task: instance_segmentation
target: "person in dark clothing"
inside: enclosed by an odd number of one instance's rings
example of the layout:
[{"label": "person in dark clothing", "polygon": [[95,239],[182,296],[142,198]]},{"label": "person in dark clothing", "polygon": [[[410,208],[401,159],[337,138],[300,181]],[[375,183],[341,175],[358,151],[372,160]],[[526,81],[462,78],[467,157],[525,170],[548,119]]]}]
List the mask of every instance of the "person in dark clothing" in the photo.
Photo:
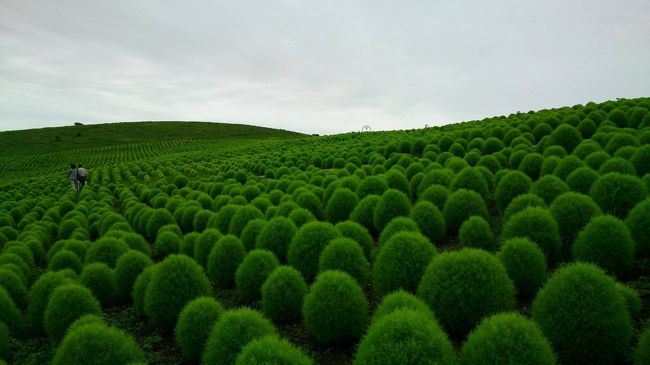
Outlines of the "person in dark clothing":
[{"label": "person in dark clothing", "polygon": [[78,182],[78,174],[77,169],[75,164],[70,164],[70,167],[68,173],[69,179],[71,183],[72,188],[76,191],[78,191],[79,187]]},{"label": "person in dark clothing", "polygon": [[86,185],[87,181],[87,177],[88,173],[86,169],[84,168],[82,164],[79,164],[77,171],[78,189],[80,190]]}]

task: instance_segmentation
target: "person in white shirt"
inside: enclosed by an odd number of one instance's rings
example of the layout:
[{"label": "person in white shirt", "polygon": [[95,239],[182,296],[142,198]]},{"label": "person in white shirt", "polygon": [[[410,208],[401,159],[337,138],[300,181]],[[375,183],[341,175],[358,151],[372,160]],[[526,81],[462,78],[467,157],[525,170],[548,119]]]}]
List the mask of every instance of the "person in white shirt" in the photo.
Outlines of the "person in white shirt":
[{"label": "person in white shirt", "polygon": [[80,190],[86,185],[88,172],[87,171],[83,166],[84,165],[80,164],[77,170],[77,177],[79,189]]}]

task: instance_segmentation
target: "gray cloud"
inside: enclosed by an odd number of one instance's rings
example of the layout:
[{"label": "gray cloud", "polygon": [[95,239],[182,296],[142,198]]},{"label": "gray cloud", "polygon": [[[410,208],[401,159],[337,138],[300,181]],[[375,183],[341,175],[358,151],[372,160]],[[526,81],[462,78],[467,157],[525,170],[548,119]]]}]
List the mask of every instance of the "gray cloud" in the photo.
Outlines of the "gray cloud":
[{"label": "gray cloud", "polygon": [[376,130],[411,128],[562,105],[650,95],[650,4],[647,0],[611,1],[471,1],[331,1],[327,2],[277,1],[83,1],[79,0],[37,1],[0,0],[0,130],[7,130],[72,124],[75,120],[90,123],[131,120],[202,120],[247,123],[314,133],[331,133],[355,130],[368,123]]}]

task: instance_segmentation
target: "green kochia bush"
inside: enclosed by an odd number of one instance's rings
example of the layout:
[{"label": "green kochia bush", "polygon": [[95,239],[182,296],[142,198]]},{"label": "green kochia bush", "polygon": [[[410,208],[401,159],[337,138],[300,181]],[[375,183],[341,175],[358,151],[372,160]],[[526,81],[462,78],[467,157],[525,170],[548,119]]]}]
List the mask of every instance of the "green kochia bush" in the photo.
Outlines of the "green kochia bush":
[{"label": "green kochia bush", "polygon": [[529,191],[532,184],[530,177],[519,171],[512,171],[505,174],[498,182],[495,194],[496,203],[499,210],[504,211],[506,208],[514,198],[520,195],[525,194]]},{"label": "green kochia bush", "polygon": [[139,314],[144,314],[144,299],[146,292],[147,287],[151,279],[151,277],[157,266],[154,265],[146,268],[138,275],[133,285],[133,290],[132,288],[131,294],[133,305],[134,310]]},{"label": "green kochia bush", "polygon": [[177,234],[170,232],[164,232],[160,231],[155,241],[154,248],[154,254],[157,259],[163,259],[169,255],[179,253],[181,248],[182,240]]},{"label": "green kochia bush", "polygon": [[636,250],[636,254],[641,257],[650,257],[650,199],[646,199],[635,206],[630,212],[625,222],[629,229],[636,244],[635,248]]},{"label": "green kochia bush", "polygon": [[253,219],[247,223],[242,232],[240,238],[246,250],[249,251],[255,248],[256,241],[259,235],[266,223],[265,219]]},{"label": "green kochia bush", "polygon": [[73,323],[69,325],[66,332],[66,336],[73,331],[77,330],[76,329],[86,325],[98,324],[106,326],[106,324],[102,316],[95,314],[86,314],[76,319]]},{"label": "green kochia bush", "polygon": [[552,175],[547,175],[542,177],[536,182],[532,186],[530,192],[540,197],[544,200],[546,204],[551,204],[556,197],[570,190],[566,183],[556,176]]},{"label": "green kochia bush", "polygon": [[116,285],[113,270],[105,264],[101,263],[95,263],[85,266],[78,280],[81,284],[90,289],[93,294],[105,308],[114,303],[116,292]]},{"label": "green kochia bush", "polygon": [[12,356],[11,352],[12,352],[10,341],[10,332],[8,327],[2,322],[0,322],[0,364],[5,365],[4,359],[9,360]]},{"label": "green kochia bush", "polygon": [[346,221],[339,223],[335,225],[336,230],[340,233],[342,237],[348,238],[353,240],[360,245],[367,260],[370,261],[373,248],[374,248],[374,242],[372,237],[366,228],[359,224],[353,221]]},{"label": "green kochia bush", "polygon": [[452,336],[461,337],[468,333],[484,316],[499,312],[513,309],[515,302],[515,289],[502,264],[497,258],[483,250],[473,249],[464,249],[460,251],[441,254],[433,258],[426,269],[418,288],[418,296],[429,305],[442,325]]},{"label": "green kochia bush", "polygon": [[416,223],[411,219],[407,217],[396,217],[389,222],[381,233],[379,237],[378,243],[379,247],[380,247],[397,233],[402,232],[413,232],[420,233],[419,229]]},{"label": "green kochia bush", "polygon": [[198,360],[201,356],[211,330],[214,325],[224,312],[222,305],[212,297],[199,297],[188,303],[183,309],[179,315],[175,330],[175,339],[185,357],[192,360]]},{"label": "green kochia bush", "polygon": [[223,236],[217,229],[211,229],[206,229],[200,236],[197,240],[195,244],[194,251],[194,258],[203,268],[207,267],[207,264],[209,255],[217,241]]},{"label": "green kochia bush", "polygon": [[513,238],[504,242],[497,256],[504,266],[516,289],[518,295],[526,297],[534,295],[542,285],[546,279],[547,271],[547,265],[543,251],[534,243],[526,238]]},{"label": "green kochia bush", "polygon": [[280,261],[281,262],[286,262],[289,244],[297,231],[296,226],[288,219],[284,217],[274,217],[263,227],[258,236],[255,247],[259,249],[264,249],[273,252]]},{"label": "green kochia bush", "polygon": [[556,364],[556,359],[551,345],[534,322],[516,313],[504,313],[494,315],[483,320],[470,334],[460,350],[460,364],[498,365],[505,364],[528,364],[551,365]]},{"label": "green kochia bush", "polygon": [[543,199],[536,195],[532,194],[524,194],[520,195],[513,199],[506,209],[501,218],[504,223],[508,221],[511,216],[529,207],[539,207],[546,208],[546,205]]},{"label": "green kochia bush", "polygon": [[556,198],[550,208],[552,214],[558,224],[560,234],[565,246],[573,242],[580,231],[592,218],[600,215],[601,211],[597,204],[588,196],[573,192],[568,192]]},{"label": "green kochia bush", "polygon": [[374,233],[378,233],[374,225],[374,212],[376,207],[381,199],[381,197],[376,195],[369,195],[360,200],[360,201],[350,214],[350,220],[357,222],[366,228],[369,232]]},{"label": "green kochia bush", "polygon": [[359,346],[355,355],[354,365],[376,364],[374,365],[389,364],[456,364],[456,358],[453,347],[446,335],[432,316],[426,313],[410,309],[400,309],[378,319],[371,326]]},{"label": "green kochia bush", "polygon": [[263,214],[259,209],[252,205],[246,205],[237,210],[237,211],[233,216],[229,224],[228,233],[236,236],[240,236],[242,231],[248,222],[254,219],[260,219],[265,218]]},{"label": "green kochia bush", "polygon": [[337,271],[327,271],[320,274],[312,286],[311,290],[305,298],[303,308],[304,324],[319,342],[327,344],[340,343],[351,343],[357,340],[364,332],[368,318],[368,303],[360,286],[348,274]]},{"label": "green kochia bush", "polygon": [[82,364],[95,365],[109,364],[122,365],[134,364],[144,360],[144,354],[138,346],[133,338],[118,329],[112,328],[102,324],[95,323],[80,326],[69,332],[65,337],[61,345],[57,350],[52,361],[52,365]]},{"label": "green kochia bush", "polygon": [[179,314],[188,302],[197,297],[211,294],[211,286],[201,267],[193,260],[183,255],[171,255],[155,266],[146,289],[144,297],[144,312],[151,321],[163,329],[172,329],[176,323]]},{"label": "green kochia bush", "polygon": [[388,223],[394,218],[400,216],[408,216],[411,208],[411,203],[407,195],[400,191],[395,189],[385,191],[375,208],[373,217],[374,227],[380,233]]},{"label": "green kochia bush", "polygon": [[617,291],[621,294],[623,298],[627,308],[630,315],[633,320],[638,319],[641,313],[641,309],[642,303],[639,293],[634,289],[624,284],[617,282]]},{"label": "green kochia bush", "polygon": [[358,202],[358,197],[354,192],[346,188],[337,188],[328,201],[326,207],[326,215],[328,220],[332,223],[336,223],[347,220],[350,214],[357,204]]},{"label": "green kochia bush", "polygon": [[380,250],[377,256],[373,269],[373,288],[377,297],[380,298],[392,291],[402,289],[412,292],[415,292],[425,269],[431,259],[436,253],[435,247],[421,234],[412,232],[400,232],[393,236]]},{"label": "green kochia bush", "polygon": [[207,274],[214,282],[217,287],[222,288],[232,288],[235,284],[235,275],[237,268],[243,260],[246,253],[243,245],[237,237],[229,234],[219,239],[212,249],[208,258],[207,269]]},{"label": "green kochia bush", "polygon": [[45,330],[52,342],[58,342],[63,336],[67,330],[68,326],[81,316],[87,314],[91,314],[102,315],[100,304],[92,294],[90,290],[85,287],[78,284],[65,284],[54,289],[49,300],[44,313],[44,326]]},{"label": "green kochia bush", "polygon": [[156,238],[159,229],[164,226],[170,224],[175,224],[177,223],[172,215],[168,210],[163,208],[159,208],[154,210],[147,221],[145,230],[146,236],[150,241]]},{"label": "green kochia bush", "polygon": [[609,272],[619,277],[626,272],[632,267],[634,260],[634,242],[628,229],[625,223],[614,217],[608,215],[593,218],[579,234],[573,246],[573,254],[576,260],[594,263]]},{"label": "green kochia bush", "polygon": [[86,256],[85,262],[88,264],[96,262],[106,263],[109,267],[114,268],[119,257],[130,249],[129,247],[124,241],[113,238],[105,237],[93,242],[89,247]]},{"label": "green kochia bush", "polygon": [[24,308],[27,303],[27,290],[21,279],[19,275],[15,273],[15,272],[5,268],[0,268],[0,287],[4,287],[18,308]]},{"label": "green kochia bush", "polygon": [[502,229],[502,240],[518,237],[523,237],[528,238],[540,247],[544,252],[549,263],[554,262],[556,259],[561,245],[559,231],[557,224],[549,211],[545,209],[537,207],[529,207],[515,214],[507,221]]},{"label": "green kochia bush", "polygon": [[301,318],[301,313],[304,297],[307,292],[307,286],[303,278],[299,272],[292,267],[288,266],[281,266],[272,271],[262,286],[261,291],[262,294],[261,307],[264,313],[276,323],[288,323],[296,321]]},{"label": "green kochia bush", "polygon": [[114,273],[116,288],[116,294],[118,299],[124,301],[129,300],[134,283],[140,273],[153,264],[153,263],[149,257],[138,251],[134,250],[129,250],[118,259]]},{"label": "green kochia bush", "polygon": [[636,347],[634,353],[634,365],[645,365],[650,363],[650,328],[646,328],[641,335],[639,339]]},{"label": "green kochia bush", "polygon": [[31,326],[35,332],[39,334],[43,332],[43,318],[45,310],[51,294],[57,287],[73,281],[60,272],[46,272],[40,276],[33,285],[29,293],[27,312]]},{"label": "green kochia bush", "polygon": [[236,365],[263,364],[302,365],[309,365],[313,364],[312,360],[298,348],[294,346],[287,340],[281,339],[276,336],[269,335],[252,341],[243,347],[236,360]]},{"label": "green kochia bush", "polygon": [[485,219],[489,219],[489,215],[484,201],[478,193],[469,190],[459,189],[451,194],[446,201],[443,211],[446,226],[449,232],[457,232],[460,227],[465,220],[474,215],[479,216]]},{"label": "green kochia bush", "polygon": [[461,225],[459,232],[459,240],[464,247],[479,248],[488,251],[495,251],[498,247],[490,226],[488,222],[484,219],[478,216],[472,216]]},{"label": "green kochia bush", "polygon": [[14,336],[18,334],[22,331],[22,320],[20,310],[18,309],[8,293],[3,287],[0,287],[0,323],[5,323],[11,332]]},{"label": "green kochia bush", "polygon": [[246,255],[236,271],[235,276],[235,280],[237,291],[241,299],[245,302],[253,302],[261,299],[261,288],[270,273],[279,266],[279,262],[273,253],[267,250],[261,250],[257,249],[250,252]]},{"label": "green kochia bush", "polygon": [[296,233],[289,246],[287,257],[289,264],[299,270],[306,280],[311,281],[315,276],[318,270],[318,261],[321,253],[328,243],[340,235],[333,225],[323,222],[311,222],[302,226]]},{"label": "green kochia bush", "polygon": [[208,338],[206,346],[202,356],[201,364],[235,364],[236,359],[242,348],[252,341],[270,335],[276,335],[277,332],[272,323],[265,318],[258,312],[245,308],[241,308],[224,312],[212,329]]},{"label": "green kochia bush", "polygon": [[596,180],[600,177],[599,173],[588,167],[582,167],[575,170],[568,175],[566,179],[567,184],[571,190],[580,193],[588,195],[592,186]]},{"label": "green kochia bush", "polygon": [[408,309],[422,312],[435,318],[431,310],[426,303],[411,293],[401,290],[397,290],[383,297],[381,302],[374,311],[372,319],[373,324],[381,318],[398,310],[403,309]]},{"label": "green kochia bush", "polygon": [[352,276],[363,288],[366,285],[369,273],[369,264],[359,244],[353,240],[348,238],[336,238],[329,243],[321,253],[319,261],[319,271],[333,270],[337,270],[345,272]]},{"label": "green kochia bush", "polygon": [[444,218],[438,207],[429,201],[422,200],[413,206],[410,213],[410,217],[417,225],[421,233],[427,237],[433,243],[437,242],[443,238],[446,232],[446,226]]},{"label": "green kochia bush", "polygon": [[559,269],[539,292],[532,305],[532,317],[552,344],[561,363],[570,364],[613,364],[628,348],[632,334],[632,324],[622,296],[617,290],[615,281],[595,265],[584,263],[575,263]]},{"label": "green kochia bush", "polygon": [[634,176],[615,173],[609,173],[600,177],[593,185],[590,192],[590,196],[602,209],[604,213],[614,215],[622,219],[626,218],[627,214],[636,204],[644,199],[647,195],[647,191],[641,180]]}]

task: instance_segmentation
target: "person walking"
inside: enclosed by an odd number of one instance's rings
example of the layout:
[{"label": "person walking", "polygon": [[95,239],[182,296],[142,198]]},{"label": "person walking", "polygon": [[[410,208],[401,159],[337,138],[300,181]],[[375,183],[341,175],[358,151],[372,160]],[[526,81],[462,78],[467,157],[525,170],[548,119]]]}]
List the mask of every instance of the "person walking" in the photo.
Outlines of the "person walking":
[{"label": "person walking", "polygon": [[75,164],[70,164],[70,167],[68,173],[69,179],[71,183],[72,188],[76,191],[78,191],[78,186],[79,188],[78,181],[78,172]]},{"label": "person walking", "polygon": [[84,168],[82,164],[79,164],[78,167],[77,171],[78,189],[80,190],[86,185],[87,181],[87,170]]}]

